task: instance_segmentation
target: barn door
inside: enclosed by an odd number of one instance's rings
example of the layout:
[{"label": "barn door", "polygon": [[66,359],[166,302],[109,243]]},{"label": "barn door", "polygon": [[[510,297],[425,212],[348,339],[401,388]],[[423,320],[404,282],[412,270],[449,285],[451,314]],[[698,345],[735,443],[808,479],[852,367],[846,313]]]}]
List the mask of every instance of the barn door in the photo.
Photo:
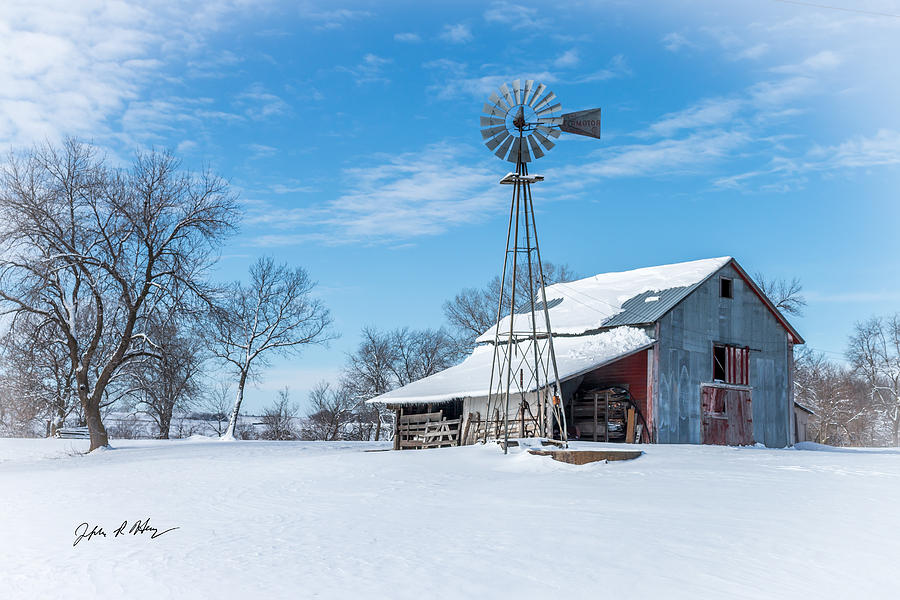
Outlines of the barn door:
[{"label": "barn door", "polygon": [[751,394],[750,390],[744,390],[713,386],[701,386],[702,443],[707,444],[730,445],[753,445],[751,401]]}]

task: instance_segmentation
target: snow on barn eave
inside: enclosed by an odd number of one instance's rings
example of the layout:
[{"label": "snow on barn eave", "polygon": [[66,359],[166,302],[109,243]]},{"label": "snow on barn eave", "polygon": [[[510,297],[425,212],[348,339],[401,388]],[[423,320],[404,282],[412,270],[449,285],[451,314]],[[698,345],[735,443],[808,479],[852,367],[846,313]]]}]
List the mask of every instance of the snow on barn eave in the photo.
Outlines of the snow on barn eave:
[{"label": "snow on barn eave", "polygon": [[[483,397],[488,395],[494,348],[489,344],[478,347],[460,364],[372,399],[367,402],[391,405],[423,404],[430,403],[438,404],[469,397]],[[561,382],[573,378],[646,349],[656,343],[643,330],[631,327],[618,327],[597,334],[578,336],[554,337],[554,345]]]}]

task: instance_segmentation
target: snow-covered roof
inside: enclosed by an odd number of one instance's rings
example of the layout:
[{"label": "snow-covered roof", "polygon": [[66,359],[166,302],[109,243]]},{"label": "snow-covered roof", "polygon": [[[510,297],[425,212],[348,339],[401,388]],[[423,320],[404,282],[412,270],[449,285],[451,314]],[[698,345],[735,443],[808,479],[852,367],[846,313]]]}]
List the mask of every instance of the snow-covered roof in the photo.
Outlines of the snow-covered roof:
[{"label": "snow-covered roof", "polygon": [[[475,348],[472,354],[460,364],[377,397],[368,402],[395,404],[442,402],[458,398],[486,396],[489,390],[493,355],[493,345],[487,344]],[[553,337],[560,379],[565,380],[591,370],[649,346],[653,341],[642,329],[622,326],[598,334],[573,337]]]},{"label": "snow-covered roof", "polygon": [[[731,257],[720,257],[666,265],[636,269],[628,271],[605,273],[575,281],[551,285],[546,288],[547,303],[552,331],[556,334],[575,335],[610,327],[654,322],[680,301],[705,279],[731,261]],[[531,331],[530,312],[515,314],[515,331]],[[493,341],[496,327],[492,327],[478,338],[479,342]],[[508,316],[499,321],[501,334],[508,333],[510,325]],[[542,315],[537,324],[538,331],[545,331]]]}]

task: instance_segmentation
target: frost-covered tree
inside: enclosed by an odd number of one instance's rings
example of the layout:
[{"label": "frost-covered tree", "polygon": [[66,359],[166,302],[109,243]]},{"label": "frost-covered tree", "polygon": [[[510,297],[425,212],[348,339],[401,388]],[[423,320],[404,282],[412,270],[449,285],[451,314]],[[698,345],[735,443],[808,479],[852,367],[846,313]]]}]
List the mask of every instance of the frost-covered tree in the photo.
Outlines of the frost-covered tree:
[{"label": "frost-covered tree", "polygon": [[888,317],[874,317],[864,322],[856,323],[854,332],[850,337],[847,355],[856,372],[865,382],[873,407],[890,428],[892,444],[900,447],[900,312]]},{"label": "frost-covered tree", "polygon": [[248,284],[236,282],[226,290],[212,313],[212,325],[206,328],[206,343],[210,351],[230,368],[237,377],[236,394],[228,426],[222,439],[234,439],[246,385],[251,378],[275,356],[300,352],[305,345],[325,343],[333,337],[329,330],[332,320],[330,313],[323,303],[311,295],[316,285],[303,268],[276,264],[271,258],[260,258],[250,268]]},{"label": "frost-covered tree", "polygon": [[128,169],[113,169],[88,145],[69,139],[60,147],[46,145],[22,154],[12,154],[0,170],[0,313],[29,316],[59,333],[53,341],[63,347],[75,377],[76,391],[91,437],[90,450],[108,445],[108,436],[102,421],[101,406],[110,396],[108,389],[126,363],[157,353],[148,328],[149,305],[167,295],[176,282],[193,293],[202,293],[205,271],[213,262],[213,251],[231,230],[237,217],[235,199],[225,182],[208,172],[193,174],[182,171],[178,160],[169,153],[139,153]]}]

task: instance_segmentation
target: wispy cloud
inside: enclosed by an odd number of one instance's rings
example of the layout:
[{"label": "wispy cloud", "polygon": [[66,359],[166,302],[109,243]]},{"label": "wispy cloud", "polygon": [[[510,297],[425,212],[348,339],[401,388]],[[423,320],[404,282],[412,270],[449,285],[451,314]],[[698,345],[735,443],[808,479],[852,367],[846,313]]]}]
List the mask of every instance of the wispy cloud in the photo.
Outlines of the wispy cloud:
[{"label": "wispy cloud", "polygon": [[663,37],[661,41],[665,49],[671,52],[676,52],[683,48],[693,46],[693,44],[682,34],[675,32],[670,32]]},{"label": "wispy cloud", "polygon": [[683,130],[701,127],[717,126],[729,122],[745,104],[742,100],[735,98],[710,98],[702,100],[696,104],[680,111],[664,115],[650,126],[646,131],[638,134],[644,137],[653,135],[667,137]]},{"label": "wispy cloud", "polygon": [[256,143],[246,144],[246,148],[251,152],[251,158],[256,159],[263,158],[275,155],[278,151],[278,149],[272,146]]},{"label": "wispy cloud", "polygon": [[371,53],[365,55],[360,63],[352,67],[338,66],[337,70],[351,74],[354,78],[357,85],[380,82],[381,83],[389,83],[390,79],[384,74],[385,67],[394,61],[389,58],[384,58]]},{"label": "wispy cloud", "polygon": [[[169,99],[148,99],[144,93],[172,57],[183,57],[203,46],[205,38],[247,7],[232,0],[211,1],[201,4],[172,4],[150,0],[146,3],[88,3],[50,0],[45,2],[5,1],[0,14],[0,146],[25,145],[44,139],[57,139],[66,135],[87,135],[102,143],[116,140],[129,144],[137,142],[134,136],[152,129],[132,118],[141,113],[158,127],[168,119],[180,119],[177,103]],[[214,65],[189,60],[189,71],[214,70]],[[265,2],[253,10],[266,10]],[[128,127],[138,127],[139,133],[131,132]]]},{"label": "wispy cloud", "polygon": [[559,80],[554,73],[548,71],[532,72],[526,71],[524,72],[510,72],[504,75],[467,76],[459,74],[457,77],[443,78],[437,83],[432,85],[427,88],[439,98],[444,99],[450,99],[460,97],[469,97],[479,99],[485,98],[491,93],[496,91],[501,84],[510,82],[515,79],[532,79],[547,84],[551,84]]},{"label": "wispy cloud", "polygon": [[600,81],[604,81],[620,77],[627,76],[633,74],[624,56],[619,54],[612,57],[608,62],[605,68],[598,70],[576,78],[575,83],[584,83]]},{"label": "wispy cloud", "polygon": [[830,50],[825,50],[815,54],[796,64],[783,65],[772,68],[772,71],[778,73],[797,74],[806,75],[817,72],[832,69],[842,64],[843,60],[841,56],[835,52]]},{"label": "wispy cloud", "polygon": [[462,23],[450,25],[450,24],[444,26],[442,31],[439,35],[440,39],[447,42],[457,44],[466,43],[474,39],[470,27],[465,24]]},{"label": "wispy cloud", "polygon": [[393,37],[395,41],[407,43],[417,43],[422,41],[422,40],[419,34],[410,32],[406,32],[402,33],[396,33]]},{"label": "wispy cloud", "polygon": [[239,108],[248,118],[255,120],[260,120],[288,113],[291,107],[279,96],[267,90],[263,84],[259,83],[255,83],[249,87],[235,98],[235,106]]},{"label": "wispy cloud", "polygon": [[360,10],[354,10],[343,8],[328,10],[320,10],[307,8],[301,11],[303,17],[307,18],[315,24],[315,28],[319,30],[331,30],[343,28],[350,21],[363,19],[372,16],[371,12]]},{"label": "wispy cloud", "polygon": [[294,209],[276,210],[269,206],[255,209],[248,219],[250,225],[265,226],[270,232],[256,237],[256,244],[263,246],[279,246],[314,241],[326,244],[359,243],[389,243],[442,233],[452,228],[479,220],[504,205],[505,199],[496,193],[497,172],[478,165],[479,154],[472,147],[440,143],[428,147],[420,152],[385,158],[383,162],[370,166],[345,169],[342,174],[345,181],[353,183],[334,200],[323,204]]},{"label": "wispy cloud", "polygon": [[[493,2],[483,15],[486,22],[508,26],[514,29],[532,28],[542,24],[538,16],[538,9],[524,6],[505,1],[499,2]],[[542,23],[546,25],[546,18]]]},{"label": "wispy cloud", "polygon": [[734,131],[715,130],[690,135],[680,139],[669,139],[643,144],[627,144],[605,149],[599,157],[578,165],[554,171],[551,179],[570,182],[561,186],[565,189],[582,188],[600,179],[641,176],[665,176],[675,174],[695,174],[707,171],[711,165],[724,159],[748,141],[745,133]]},{"label": "wispy cloud", "polygon": [[737,53],[737,58],[744,59],[750,59],[754,60],[760,58],[770,50],[768,43],[760,43],[745,48]]},{"label": "wispy cloud", "polygon": [[555,59],[553,63],[556,68],[570,68],[576,66],[581,61],[577,50],[573,48],[566,51]]}]

